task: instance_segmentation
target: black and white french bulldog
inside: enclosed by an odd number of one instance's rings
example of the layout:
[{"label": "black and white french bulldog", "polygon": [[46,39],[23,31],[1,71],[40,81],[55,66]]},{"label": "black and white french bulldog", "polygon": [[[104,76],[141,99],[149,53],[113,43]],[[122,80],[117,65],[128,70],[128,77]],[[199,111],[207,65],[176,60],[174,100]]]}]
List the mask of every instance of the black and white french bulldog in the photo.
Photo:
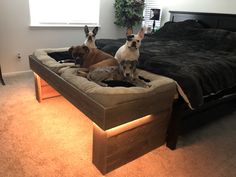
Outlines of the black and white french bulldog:
[{"label": "black and white french bulldog", "polygon": [[141,41],[144,37],[145,29],[143,28],[141,28],[139,32],[136,34],[127,34],[127,36],[126,43],[120,47],[117,51],[115,55],[115,57],[118,61],[119,62],[126,59],[133,60],[138,60],[140,54],[139,52],[139,48],[141,44]]},{"label": "black and white french bulldog", "polygon": [[96,27],[91,31],[89,31],[89,29],[87,25],[85,25],[84,30],[86,36],[86,40],[84,41],[84,45],[86,45],[88,47],[93,48],[97,48],[95,42],[95,37],[98,31],[98,27]]}]

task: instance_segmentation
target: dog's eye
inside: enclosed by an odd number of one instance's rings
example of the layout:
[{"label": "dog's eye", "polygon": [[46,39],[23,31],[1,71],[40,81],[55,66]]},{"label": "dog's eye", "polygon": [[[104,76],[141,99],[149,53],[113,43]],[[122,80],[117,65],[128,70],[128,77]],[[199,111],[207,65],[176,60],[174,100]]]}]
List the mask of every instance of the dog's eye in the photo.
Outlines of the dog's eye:
[{"label": "dog's eye", "polygon": [[133,39],[134,35],[128,35],[127,38],[128,41],[131,41]]},{"label": "dog's eye", "polygon": [[128,41],[132,41],[132,38],[127,38]]},{"label": "dog's eye", "polygon": [[137,40],[137,42],[140,42],[140,40]]}]

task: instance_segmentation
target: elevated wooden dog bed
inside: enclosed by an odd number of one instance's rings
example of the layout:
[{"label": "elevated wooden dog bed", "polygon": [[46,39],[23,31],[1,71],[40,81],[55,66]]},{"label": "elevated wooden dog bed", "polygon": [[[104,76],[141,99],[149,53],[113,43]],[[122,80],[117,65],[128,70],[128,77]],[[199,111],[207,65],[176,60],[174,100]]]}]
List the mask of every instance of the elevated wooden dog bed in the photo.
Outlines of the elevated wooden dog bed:
[{"label": "elevated wooden dog bed", "polygon": [[35,51],[33,55],[29,56],[30,66],[35,73],[36,93],[37,99],[41,101],[40,95],[46,95],[41,93],[48,89],[43,89],[42,80],[44,80],[57,91],[56,95],[60,94],[63,96],[85,114],[94,122],[93,141],[93,162],[98,169],[104,174],[124,164],[165,143],[167,127],[171,113],[173,100],[176,93],[176,85],[174,81],[168,78],[164,77],[141,70],[138,70],[138,74],[150,81],[151,88],[131,87],[127,88],[123,87],[103,87],[76,75],[76,68],[67,67],[68,64],[62,64],[51,58],[47,53],[58,51],[67,51],[67,47],[61,49],[44,49]]}]

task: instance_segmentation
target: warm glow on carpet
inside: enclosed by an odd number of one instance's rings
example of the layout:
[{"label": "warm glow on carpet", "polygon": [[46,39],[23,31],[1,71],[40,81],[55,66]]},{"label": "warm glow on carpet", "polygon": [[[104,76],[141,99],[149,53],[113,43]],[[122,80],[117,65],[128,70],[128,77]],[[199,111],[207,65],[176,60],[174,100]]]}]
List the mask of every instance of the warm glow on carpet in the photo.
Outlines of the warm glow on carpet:
[{"label": "warm glow on carpet", "polygon": [[[88,163],[81,164],[84,167],[91,164],[92,136],[92,123],[86,116],[64,99],[62,97],[57,99],[52,99],[39,103],[35,102],[39,111],[34,111],[30,112],[30,124],[18,124],[21,125],[21,130],[23,125],[25,131],[17,130],[17,136],[19,136],[19,132],[23,133],[26,135],[35,138],[30,138],[28,142],[31,142],[27,145],[27,149],[33,149],[37,152],[31,156],[37,156],[37,154],[41,154],[39,158],[45,158],[52,159],[56,154],[60,158],[64,159],[64,163],[69,165],[76,169],[77,169],[82,160],[88,160]],[[21,148],[25,148],[26,144]]]},{"label": "warm glow on carpet", "polygon": [[[4,177],[8,176],[15,177],[103,177],[92,162],[93,124],[88,118],[70,103],[62,97],[58,97],[44,100],[39,104],[35,99],[35,91],[32,73],[24,73],[5,77],[6,85],[0,87],[0,177]],[[234,168],[236,163],[235,149],[236,119],[235,103],[226,106],[234,111],[230,114],[223,117],[212,124],[203,127],[182,137],[175,152],[170,150],[164,145],[107,174],[106,177],[180,177],[196,176],[198,177],[205,176],[236,176]],[[125,143],[129,144],[129,137],[128,139]],[[159,115],[158,121],[162,118]],[[102,145],[101,149],[105,149]]]}]

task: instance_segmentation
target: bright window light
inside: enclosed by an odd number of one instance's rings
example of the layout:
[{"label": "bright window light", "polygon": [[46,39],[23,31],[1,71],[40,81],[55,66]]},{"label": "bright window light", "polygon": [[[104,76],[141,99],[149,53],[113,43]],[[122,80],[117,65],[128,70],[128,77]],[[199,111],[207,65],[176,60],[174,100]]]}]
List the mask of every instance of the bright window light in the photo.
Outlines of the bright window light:
[{"label": "bright window light", "polygon": [[99,16],[100,4],[100,0],[29,0],[30,15],[31,21],[30,27],[31,26],[84,26],[85,24],[89,26],[98,26],[99,24]]},{"label": "bright window light", "polygon": [[[160,1],[154,0],[145,0],[144,18],[143,24],[144,26],[152,28],[153,22],[153,20],[150,20],[150,17],[151,9],[162,9],[160,3]],[[156,21],[156,26],[154,27],[159,28],[160,26],[161,18],[161,14],[160,17],[160,19]]]}]

